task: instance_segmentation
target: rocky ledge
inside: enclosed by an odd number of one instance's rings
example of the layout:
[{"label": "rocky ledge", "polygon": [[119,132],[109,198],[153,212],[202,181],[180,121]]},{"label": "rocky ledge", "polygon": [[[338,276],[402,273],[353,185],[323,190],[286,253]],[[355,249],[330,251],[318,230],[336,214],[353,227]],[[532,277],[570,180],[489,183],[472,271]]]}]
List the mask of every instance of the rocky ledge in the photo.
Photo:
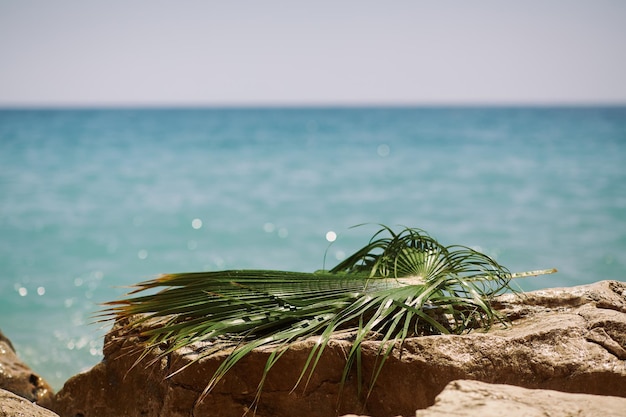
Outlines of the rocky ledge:
[{"label": "rocky ledge", "polygon": [[[495,390],[484,386],[471,386],[469,382],[449,383],[459,380],[481,381],[485,383],[513,385],[521,388],[559,391],[565,393],[592,394],[586,401],[602,405],[610,403],[613,409],[622,410],[626,395],[626,284],[618,281],[603,281],[591,285],[531,292],[518,296],[508,294],[498,298],[494,305],[512,321],[507,328],[496,327],[487,332],[474,332],[466,335],[413,337],[397,348],[385,365],[367,402],[357,394],[356,374],[343,387],[340,405],[337,401],[349,341],[339,337],[331,342],[325,351],[308,386],[292,390],[315,340],[305,340],[289,350],[269,373],[261,399],[255,411],[258,417],[280,417],[285,416],[328,417],[351,413],[380,417],[415,415],[416,411],[432,406],[429,412],[442,405],[442,398],[470,396],[469,401]],[[129,353],[129,348],[140,341],[119,338],[120,327],[115,326],[107,336],[103,361],[90,370],[71,378],[55,398],[53,408],[61,417],[94,417],[117,416],[169,417],[188,416],[241,417],[253,402],[257,384],[269,354],[268,350],[258,349],[239,362],[203,401],[197,401],[208,380],[224,357],[224,353],[215,354],[192,364],[173,376],[167,377],[192,361],[197,353],[192,350],[178,350],[147,366],[153,357],[134,367],[137,356]],[[362,365],[365,375],[370,375],[375,366],[378,342],[367,342],[363,347]],[[509,417],[541,414],[515,413],[505,394],[502,405]],[[569,406],[556,395],[554,402],[558,410]],[[485,417],[489,415],[477,408],[475,414],[459,414]],[[519,391],[514,397],[519,399],[531,394]],[[418,414],[424,416],[457,415],[445,414]]]},{"label": "rocky ledge", "polygon": [[58,417],[58,415],[47,409],[39,406],[24,398],[4,389],[0,389],[0,417]]},{"label": "rocky ledge", "polygon": [[424,410],[417,410],[415,417],[500,417],[504,416],[513,417],[570,417],[579,416],[623,417],[626,413],[626,398],[581,394],[573,394],[550,390],[534,390],[507,385],[495,384],[489,384],[477,381],[460,380],[451,382],[437,398],[434,405]]}]

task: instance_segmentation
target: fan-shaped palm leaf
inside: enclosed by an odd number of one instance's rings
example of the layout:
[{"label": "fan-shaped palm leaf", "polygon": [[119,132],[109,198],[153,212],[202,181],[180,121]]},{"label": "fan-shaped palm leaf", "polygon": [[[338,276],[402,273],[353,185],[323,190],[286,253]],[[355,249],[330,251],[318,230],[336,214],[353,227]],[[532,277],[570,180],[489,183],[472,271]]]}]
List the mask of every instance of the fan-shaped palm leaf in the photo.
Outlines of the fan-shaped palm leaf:
[{"label": "fan-shaped palm leaf", "polygon": [[[180,348],[199,342],[211,342],[213,347],[204,350],[197,360],[220,349],[229,348],[230,353],[207,383],[204,394],[208,393],[239,360],[256,348],[269,345],[273,348],[257,390],[257,400],[268,372],[290,345],[312,335],[319,335],[318,342],[312,349],[297,383],[310,378],[327,344],[335,332],[345,329],[354,332],[354,340],[343,375],[344,382],[356,360],[361,383],[359,362],[362,342],[372,339],[381,340],[378,365],[370,379],[370,388],[395,345],[413,335],[440,333],[462,333],[478,327],[487,328],[497,321],[504,321],[490,306],[490,298],[507,288],[513,274],[487,256],[462,245],[445,247],[419,229],[404,228],[399,234],[384,225],[366,245],[331,270],[308,273],[277,271],[247,270],[170,274],[137,284],[132,298],[110,302],[102,313],[105,319],[117,319],[125,324],[128,335],[139,332],[147,340],[143,346],[137,346],[142,352],[140,360],[153,351],[162,356]],[[161,290],[147,295],[136,295],[149,290]]]}]

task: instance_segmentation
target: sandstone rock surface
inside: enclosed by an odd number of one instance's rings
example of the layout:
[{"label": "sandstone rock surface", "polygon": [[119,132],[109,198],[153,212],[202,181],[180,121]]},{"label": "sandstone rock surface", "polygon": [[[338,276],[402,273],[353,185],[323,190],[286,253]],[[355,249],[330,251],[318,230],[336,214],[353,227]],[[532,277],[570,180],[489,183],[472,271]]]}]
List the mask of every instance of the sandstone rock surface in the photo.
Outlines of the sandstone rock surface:
[{"label": "sandstone rock surface", "polygon": [[[367,401],[357,394],[357,373],[351,375],[343,390],[341,404],[337,400],[346,354],[351,345],[348,339],[337,336],[324,352],[306,389],[301,386],[292,391],[315,339],[303,341],[289,350],[269,373],[260,402],[255,410],[258,417],[280,417],[284,416],[325,417],[352,413],[376,417],[413,416],[416,409],[424,409],[434,404],[435,398],[451,381],[465,379],[537,389],[626,397],[626,284],[618,281],[604,281],[591,285],[531,292],[520,296],[508,295],[500,296],[494,305],[512,320],[508,328],[496,327],[487,332],[474,332],[470,334],[414,337],[397,347],[385,365]],[[147,358],[140,365],[134,366],[137,356],[128,352],[137,341],[120,339],[115,327],[107,336],[104,360],[89,371],[71,378],[57,395],[53,409],[63,417],[94,417],[117,416],[171,417],[186,416],[239,417],[248,410],[254,399],[256,387],[270,352],[258,349],[239,362],[203,401],[197,401],[208,380],[227,353],[222,352],[192,363],[201,346],[188,350],[178,350],[161,359]],[[367,378],[375,370],[378,342],[366,342],[363,347],[362,367],[367,391]]]},{"label": "sandstone rock surface", "polygon": [[10,340],[0,331],[0,388],[9,391],[37,404],[44,406],[49,406],[53,397],[53,391],[46,381],[34,372],[18,357]]},{"label": "sandstone rock surface", "polygon": [[6,390],[0,389],[0,417],[58,417],[58,415],[51,411],[30,402],[25,399]]},{"label": "sandstone rock surface", "polygon": [[626,416],[626,398],[583,394],[573,394],[550,390],[532,390],[509,385],[491,384],[475,381],[461,380],[449,383],[442,393],[437,397],[433,406],[416,412],[416,417],[546,417],[622,417]]}]

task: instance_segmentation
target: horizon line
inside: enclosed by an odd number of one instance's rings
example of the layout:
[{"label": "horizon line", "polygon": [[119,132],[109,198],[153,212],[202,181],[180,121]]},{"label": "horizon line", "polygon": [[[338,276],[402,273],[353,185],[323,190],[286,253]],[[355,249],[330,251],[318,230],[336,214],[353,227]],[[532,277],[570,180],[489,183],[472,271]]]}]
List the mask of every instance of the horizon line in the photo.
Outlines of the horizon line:
[{"label": "horizon line", "polygon": [[579,101],[483,101],[455,101],[375,102],[271,102],[264,101],[254,102],[157,102],[137,102],[133,103],[125,102],[100,103],[90,102],[62,103],[57,102],[29,103],[6,103],[0,102],[0,110],[87,110],[144,109],[148,110],[169,109],[288,109],[310,109],[335,108],[339,109],[362,108],[489,108],[593,108],[626,107],[626,101],[588,101],[583,100]]}]

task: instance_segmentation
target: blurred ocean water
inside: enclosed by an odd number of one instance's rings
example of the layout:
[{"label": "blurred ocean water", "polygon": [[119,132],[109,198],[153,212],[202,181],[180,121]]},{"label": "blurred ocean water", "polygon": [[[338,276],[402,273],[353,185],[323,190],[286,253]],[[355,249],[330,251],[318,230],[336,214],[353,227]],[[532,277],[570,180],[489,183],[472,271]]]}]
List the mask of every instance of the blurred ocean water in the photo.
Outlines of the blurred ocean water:
[{"label": "blurred ocean water", "polygon": [[[58,389],[68,377],[100,361],[104,328],[91,322],[101,302],[123,297],[125,286],[168,272],[246,268],[309,271],[330,267],[366,242],[377,229],[376,225],[349,229],[359,223],[380,223],[423,228],[444,244],[464,244],[488,253],[513,272],[556,267],[559,274],[519,281],[523,290],[583,284],[605,279],[626,279],[626,107],[603,108],[376,108],[77,110],[0,110],[0,329],[11,338],[22,357]],[[326,233],[338,234],[331,246]]]}]

